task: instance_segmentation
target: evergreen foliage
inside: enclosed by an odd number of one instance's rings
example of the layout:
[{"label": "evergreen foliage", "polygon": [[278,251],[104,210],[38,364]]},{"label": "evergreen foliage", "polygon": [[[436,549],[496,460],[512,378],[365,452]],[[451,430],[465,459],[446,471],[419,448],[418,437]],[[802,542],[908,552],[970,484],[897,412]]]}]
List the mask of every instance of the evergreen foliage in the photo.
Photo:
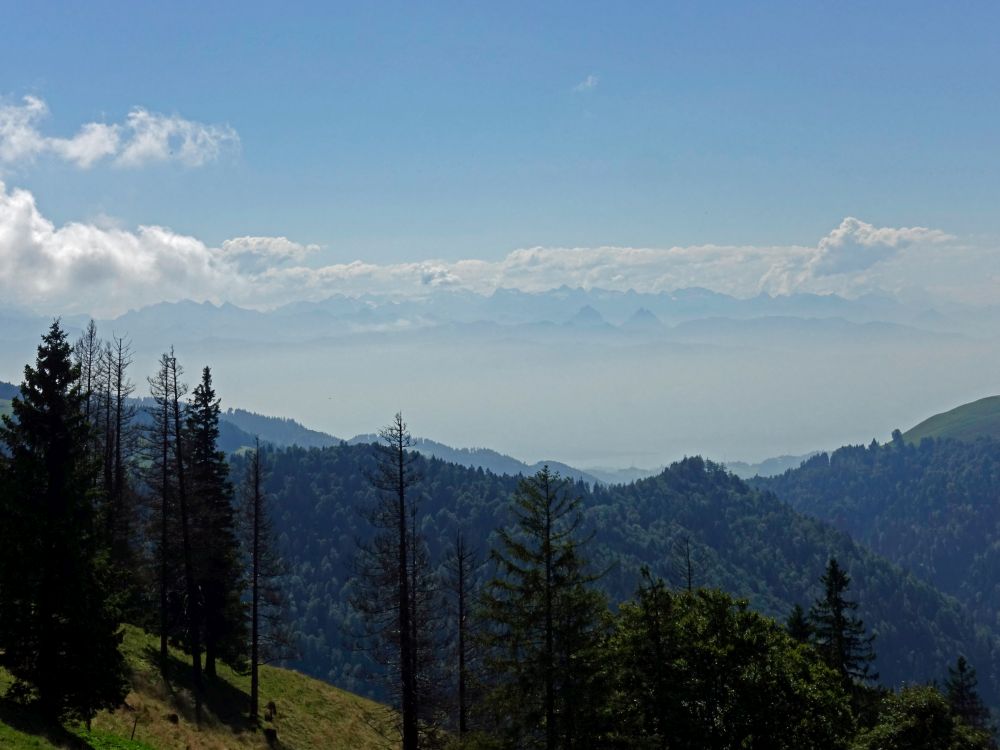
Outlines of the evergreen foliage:
[{"label": "evergreen foliage", "polygon": [[796,603],[789,614],[785,622],[785,628],[791,638],[800,643],[810,643],[814,634],[814,629],[812,623],[810,622],[807,614],[800,604]]},{"label": "evergreen foliage", "polygon": [[978,681],[975,670],[967,661],[964,656],[959,656],[955,666],[948,668],[948,677],[945,683],[945,695],[953,714],[966,725],[993,735],[996,731],[990,712],[983,702],[978,691]]},{"label": "evergreen foliage", "polygon": [[239,544],[236,535],[232,485],[229,480],[229,467],[224,453],[218,450],[220,402],[213,388],[210,368],[204,367],[201,381],[193,390],[191,402],[185,411],[188,472],[196,585],[199,592],[205,651],[205,673],[214,677],[217,657],[235,664],[245,658],[247,638],[241,595],[244,587]]},{"label": "evergreen foliage", "polygon": [[26,366],[19,396],[13,400],[13,417],[4,417],[0,434],[5,450],[0,477],[0,629],[0,664],[18,680],[14,692],[35,697],[44,713],[52,717],[91,718],[98,710],[119,705],[127,692],[124,662],[117,648],[121,640],[119,614],[113,603],[107,549],[102,543],[94,499],[98,468],[88,451],[89,434],[79,368],[73,364],[65,333],[56,320],[42,339],[34,366]]},{"label": "evergreen foliage", "polygon": [[601,727],[594,722],[606,701],[606,684],[601,678],[606,632],[606,597],[593,586],[597,577],[589,572],[583,547],[587,540],[581,534],[582,515],[579,500],[561,478],[545,467],[532,477],[521,479],[511,501],[512,522],[498,531],[499,543],[491,552],[497,575],[488,583],[482,598],[482,616],[486,623],[487,663],[492,688],[488,698],[489,712],[502,736],[513,747],[542,747],[547,749],[597,746]]},{"label": "evergreen foliage", "polygon": [[883,445],[847,446],[830,453],[821,453],[777,477],[753,479],[752,485],[772,492],[799,511],[830,522],[882,556],[894,562],[941,591],[957,598],[979,621],[993,627],[1000,617],[1000,588],[996,584],[1000,563],[1000,458],[1000,440],[984,438],[969,442],[925,438],[916,445],[900,438]]},{"label": "evergreen foliage", "polygon": [[[858,545],[828,525],[798,513],[768,493],[756,491],[712,463],[693,457],[672,466],[659,475],[627,486],[590,488],[578,483],[572,485],[588,527],[597,532],[586,552],[597,570],[607,571],[598,583],[614,605],[632,597],[644,564],[675,588],[686,588],[686,580],[674,570],[679,539],[686,535],[692,543],[695,582],[747,599],[755,610],[784,619],[795,602],[811,602],[822,593],[820,580],[831,555],[852,572],[851,592],[858,603],[857,615],[880,637],[877,667],[882,679],[890,686],[939,677],[957,653],[965,653],[973,663],[991,664],[998,642],[955,601]],[[386,691],[368,678],[378,667],[358,650],[350,635],[365,629],[359,613],[350,606],[350,591],[343,585],[355,577],[351,554],[356,539],[366,544],[373,539],[373,529],[357,508],[369,507],[376,501],[369,479],[374,469],[373,447],[344,445],[326,449],[287,449],[274,451],[265,488],[273,500],[275,528],[290,568],[288,595],[292,621],[300,635],[301,658],[291,663],[298,669],[361,693],[387,699]],[[509,500],[520,479],[418,457],[412,466],[423,478],[411,490],[421,509],[419,529],[431,551],[448,550],[460,528],[470,544],[487,550],[496,543],[495,529],[507,523]],[[992,706],[997,696],[995,675],[985,670],[979,676],[984,700]],[[245,455],[232,458],[242,472]]]},{"label": "evergreen foliage", "polygon": [[862,684],[879,679],[878,675],[870,670],[876,656],[873,647],[874,635],[868,636],[862,620],[853,614],[859,605],[845,596],[851,580],[835,558],[831,558],[822,579],[824,591],[811,608],[809,618],[813,641],[826,662],[841,678],[846,688],[852,688],[856,682]]}]

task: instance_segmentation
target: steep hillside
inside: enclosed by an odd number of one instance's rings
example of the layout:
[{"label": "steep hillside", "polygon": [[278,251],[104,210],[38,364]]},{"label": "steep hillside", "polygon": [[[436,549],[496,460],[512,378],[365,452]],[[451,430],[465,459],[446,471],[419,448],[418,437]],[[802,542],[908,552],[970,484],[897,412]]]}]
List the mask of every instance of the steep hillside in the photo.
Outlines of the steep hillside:
[{"label": "steep hillside", "polygon": [[292,419],[266,416],[240,409],[229,408],[221,416],[221,420],[230,423],[246,434],[259,436],[261,440],[281,447],[296,445],[304,448],[333,446],[339,443],[340,439],[325,433],[310,429]]},{"label": "steep hillside", "polygon": [[982,437],[989,437],[1000,441],[1000,396],[992,396],[959,406],[955,408],[928,418],[903,434],[903,438],[909,442],[918,443],[925,438],[948,438],[970,442]]},{"label": "steep hillside", "polygon": [[[898,436],[888,445],[851,446],[815,457],[797,469],[767,480],[755,480],[757,486],[770,489],[802,511],[827,520],[937,588],[954,596],[988,632],[996,633],[1000,615],[1000,449],[1000,441],[982,437],[973,442],[925,439],[915,446]],[[977,663],[977,669],[997,675],[998,661],[995,651],[993,659]]]},{"label": "steep hillside", "polygon": [[915,445],[898,437],[888,445],[848,446],[829,454],[821,454],[776,478],[754,480],[757,486],[771,490],[798,510],[828,521],[941,590],[958,598],[983,622],[995,627],[1000,609],[1000,442],[985,437],[973,442],[926,439]]},{"label": "steep hillside", "polygon": [[[854,577],[854,589],[867,625],[878,634],[879,671],[888,684],[939,677],[960,652],[981,666],[984,691],[994,700],[1000,693],[987,665],[1000,650],[958,603],[857,544],[828,525],[799,514],[769,494],[756,491],[715,465],[694,457],[671,467],[658,476],[626,486],[590,488],[579,481],[573,489],[583,498],[588,523],[596,536],[589,550],[596,570],[608,570],[601,583],[614,604],[632,596],[643,564],[678,586],[685,581],[680,566],[684,538],[691,542],[695,585],[715,586],[748,598],[755,609],[783,618],[795,602],[808,605],[819,595],[819,579],[830,555],[836,555]],[[368,480],[372,466],[372,447],[344,445],[322,450],[287,449],[271,453],[267,487],[277,512],[276,526],[292,567],[288,590],[301,640],[302,658],[295,667],[358,692],[371,689],[362,678],[368,667],[353,647],[351,635],[363,629],[349,606],[351,569],[357,542],[371,535],[363,511],[374,499]],[[495,530],[508,521],[508,501],[517,479],[426,458],[419,461],[420,528],[436,561],[449,548],[459,527],[484,555]]]},{"label": "steep hillside", "polygon": [[[391,715],[380,705],[289,670],[263,666],[261,673],[261,705],[273,700],[278,713],[271,721],[263,720],[255,728],[245,718],[250,679],[222,666],[218,679],[207,687],[201,725],[196,725],[186,662],[182,653],[173,650],[166,680],[155,665],[158,658],[158,640],[134,628],[126,627],[123,648],[131,668],[133,689],[126,698],[126,706],[112,713],[103,712],[96,717],[89,733],[82,726],[54,727],[41,722],[22,707],[0,699],[0,747],[30,750],[72,746],[100,750],[182,750],[189,748],[212,750],[269,748],[262,729],[275,729],[280,746],[289,750],[386,748],[386,742],[376,727],[391,728]],[[6,689],[10,677],[0,671],[0,694]]]}]

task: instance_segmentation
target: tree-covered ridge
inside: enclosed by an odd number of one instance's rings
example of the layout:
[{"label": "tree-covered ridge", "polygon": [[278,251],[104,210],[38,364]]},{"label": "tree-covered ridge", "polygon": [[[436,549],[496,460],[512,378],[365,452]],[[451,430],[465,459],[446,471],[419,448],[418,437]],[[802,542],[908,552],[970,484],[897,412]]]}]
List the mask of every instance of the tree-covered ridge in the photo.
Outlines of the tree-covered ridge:
[{"label": "tree-covered ridge", "polygon": [[[769,493],[756,491],[715,464],[691,457],[655,477],[622,487],[589,487],[577,482],[572,491],[580,496],[586,525],[597,534],[587,551],[598,570],[608,570],[599,584],[614,605],[632,597],[644,565],[679,589],[686,583],[681,568],[685,539],[689,546],[694,586],[716,587],[748,599],[753,608],[782,619],[795,603],[809,605],[821,592],[819,581],[830,556],[836,556],[851,575],[861,618],[876,636],[877,669],[887,684],[937,678],[961,652],[981,668],[983,692],[992,703],[998,694],[995,678],[986,671],[997,649],[994,637],[982,633],[962,606],[823,523],[801,515]],[[361,632],[361,624],[349,605],[349,582],[356,542],[368,533],[359,509],[371,505],[372,447],[344,445],[322,450],[287,449],[275,452],[267,489],[274,499],[277,528],[293,571],[288,586],[296,626],[302,637],[302,659],[295,665],[310,673],[357,691],[366,691],[366,665],[351,649],[351,633]],[[510,523],[508,502],[519,480],[421,457],[419,464],[420,531],[431,550],[445,550],[461,528],[473,546],[488,550],[495,530]]]},{"label": "tree-covered ridge", "polygon": [[777,477],[754,480],[757,486],[770,490],[802,512],[829,521],[881,555],[902,566],[940,590],[956,597],[983,624],[996,625],[1000,604],[1000,441],[984,438],[971,442],[925,439],[918,446],[904,441],[896,432],[896,438],[887,445],[851,446],[815,456],[798,468]]},{"label": "tree-covered ridge", "polygon": [[[374,720],[407,749],[455,747],[471,748],[842,748],[868,737],[895,741],[925,730],[942,747],[987,748],[991,726],[972,664],[987,663],[986,696],[995,697],[990,637],[978,637],[956,604],[833,531],[697,456],[631,486],[592,489],[545,467],[530,477],[500,476],[423,457],[414,447],[401,413],[379,435],[379,444],[262,451],[258,442],[229,461],[222,450],[221,409],[208,365],[191,392],[172,348],[159,359],[142,431],[131,401],[131,344],[121,337],[101,342],[92,323],[72,351],[57,320],[46,334],[0,434],[0,664],[14,680],[0,701],[0,712],[36,712],[52,730],[69,720],[89,723],[103,710],[116,715],[127,692],[122,622],[159,629],[159,649],[145,649],[150,667],[171,684],[178,678],[171,645],[187,652],[181,672],[190,689],[171,698],[199,726],[211,721],[224,660],[242,667],[249,656],[250,697],[232,718],[274,747],[276,708],[261,710],[261,662],[288,654],[286,602],[303,637],[302,665],[334,681],[360,683],[390,703]],[[874,640],[884,641],[882,670],[892,684],[942,676],[948,666],[947,693],[885,695],[872,670]],[[819,584],[786,573],[807,571],[814,558],[824,565]],[[752,607],[788,611],[785,627]],[[753,590],[753,603],[720,588]]]}]

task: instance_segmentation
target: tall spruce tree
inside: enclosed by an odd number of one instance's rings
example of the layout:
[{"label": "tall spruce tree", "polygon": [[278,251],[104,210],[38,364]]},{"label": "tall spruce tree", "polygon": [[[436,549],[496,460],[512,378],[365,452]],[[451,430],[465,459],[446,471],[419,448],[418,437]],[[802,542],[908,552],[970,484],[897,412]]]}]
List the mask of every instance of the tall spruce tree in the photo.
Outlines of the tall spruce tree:
[{"label": "tall spruce tree", "polygon": [[97,468],[90,458],[85,394],[80,391],[80,369],[72,363],[70,346],[58,321],[54,322],[38,347],[35,366],[26,366],[19,396],[13,400],[13,417],[4,416],[0,436],[4,446],[0,522],[0,664],[15,677],[18,694],[35,696],[43,712],[52,718],[73,717],[89,720],[98,710],[119,706],[127,691],[124,660],[118,649],[121,639],[118,614],[112,602],[106,558],[98,528],[93,490],[97,481]]},{"label": "tall spruce tree", "polygon": [[816,600],[810,611],[809,621],[813,630],[813,641],[828,665],[840,675],[846,687],[861,685],[878,679],[878,674],[872,671],[871,666],[875,658],[873,646],[874,635],[867,635],[863,621],[854,614],[858,604],[847,598],[846,593],[851,579],[841,567],[835,558],[831,558],[821,579],[824,589],[823,595]]},{"label": "tall spruce tree", "polygon": [[976,671],[968,662],[964,656],[959,656],[955,666],[948,669],[949,674],[945,684],[944,692],[953,714],[970,727],[992,734],[997,730],[993,724],[990,711],[983,702],[978,692],[978,682]]},{"label": "tall spruce tree", "polygon": [[201,601],[201,620],[204,632],[205,674],[215,676],[217,658],[233,662],[245,656],[245,619],[241,603],[242,581],[239,544],[236,536],[232,486],[229,480],[229,468],[223,452],[218,450],[220,402],[213,388],[210,367],[204,367],[201,382],[196,386],[186,412],[186,428],[189,493],[193,527],[192,540],[197,585]]},{"label": "tall spruce tree", "polygon": [[587,539],[581,535],[580,500],[572,494],[570,485],[546,466],[534,476],[522,479],[512,499],[513,525],[498,531],[500,544],[491,553],[497,572],[484,591],[482,605],[488,649],[487,665],[496,680],[489,697],[500,734],[509,746],[556,748],[599,746],[601,733],[593,723],[604,703],[600,674],[607,605],[604,596],[592,586],[597,577],[589,572],[582,548]]}]

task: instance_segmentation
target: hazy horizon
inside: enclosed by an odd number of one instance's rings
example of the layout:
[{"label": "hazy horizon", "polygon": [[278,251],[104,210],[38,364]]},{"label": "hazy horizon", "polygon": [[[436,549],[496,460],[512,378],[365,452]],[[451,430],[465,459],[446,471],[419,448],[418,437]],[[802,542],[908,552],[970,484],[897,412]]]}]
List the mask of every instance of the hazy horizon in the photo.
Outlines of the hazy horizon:
[{"label": "hazy horizon", "polygon": [[[879,439],[959,403],[996,393],[1000,322],[1000,181],[995,39],[1000,9],[986,6],[960,15],[933,5],[838,7],[816,5],[607,7],[564,3],[510,8],[317,5],[290,10],[247,3],[231,12],[184,3],[120,11],[112,6],[11,8],[0,37],[0,311],[0,376],[16,381],[46,318],[96,316],[104,335],[130,335],[137,349],[131,376],[141,387],[157,355],[173,344],[191,380],[202,365],[212,365],[224,404],[291,418],[340,436],[375,430],[401,408],[417,433],[458,447],[487,446],[526,460],[552,458],[575,464],[654,467],[690,453],[746,462]],[[212,309],[178,303],[210,300]]]}]

